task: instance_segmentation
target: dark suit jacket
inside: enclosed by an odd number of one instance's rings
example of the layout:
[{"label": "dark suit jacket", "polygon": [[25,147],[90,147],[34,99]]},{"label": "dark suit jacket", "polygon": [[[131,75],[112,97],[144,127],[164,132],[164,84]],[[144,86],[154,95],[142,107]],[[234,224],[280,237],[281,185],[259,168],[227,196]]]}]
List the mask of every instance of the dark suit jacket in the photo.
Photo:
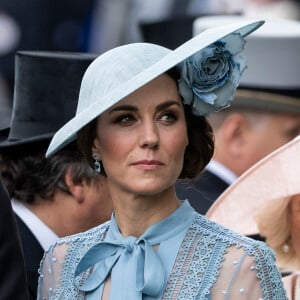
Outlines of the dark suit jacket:
[{"label": "dark suit jacket", "polygon": [[[211,172],[206,170],[196,181],[187,184],[178,182],[176,185],[176,193],[179,199],[183,200],[188,199],[192,207],[198,212],[205,215],[210,207],[214,202],[225,190],[229,185],[221,179],[216,175]],[[255,234],[248,236],[256,240],[265,241],[263,237],[258,234]],[[230,217],[230,213],[228,216]]]},{"label": "dark suit jacket", "polygon": [[22,220],[16,215],[17,224],[20,232],[21,240],[22,245],[24,254],[26,270],[28,284],[29,298],[35,300],[37,296],[38,272],[40,266],[40,262],[42,258],[44,253],[43,249],[35,237],[30,230]]},{"label": "dark suit jacket", "polygon": [[24,260],[20,243],[19,234],[16,224],[9,197],[0,180],[0,300],[28,300],[26,284],[26,278],[24,264]]},{"label": "dark suit jacket", "polygon": [[176,193],[179,199],[188,199],[192,207],[198,212],[204,215],[213,203],[218,197],[229,185],[217,176],[209,171],[206,171],[198,177],[194,182],[187,184],[178,182],[176,185]]}]

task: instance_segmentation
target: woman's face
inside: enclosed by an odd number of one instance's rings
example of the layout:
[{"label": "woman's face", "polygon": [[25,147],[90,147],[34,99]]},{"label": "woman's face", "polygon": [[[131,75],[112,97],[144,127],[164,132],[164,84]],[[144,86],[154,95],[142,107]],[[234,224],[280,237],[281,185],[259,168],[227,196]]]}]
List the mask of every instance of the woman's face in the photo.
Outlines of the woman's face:
[{"label": "woman's face", "polygon": [[97,131],[94,143],[93,153],[97,152],[104,168],[111,188],[141,195],[153,195],[164,191],[172,186],[180,174],[182,169],[185,149],[188,143],[187,130],[183,107],[176,83],[169,75],[162,75],[131,94],[98,117],[97,124]]},{"label": "woman's face", "polygon": [[290,206],[291,229],[291,241],[294,249],[300,261],[300,194],[296,194],[298,195],[294,195],[291,199]]}]

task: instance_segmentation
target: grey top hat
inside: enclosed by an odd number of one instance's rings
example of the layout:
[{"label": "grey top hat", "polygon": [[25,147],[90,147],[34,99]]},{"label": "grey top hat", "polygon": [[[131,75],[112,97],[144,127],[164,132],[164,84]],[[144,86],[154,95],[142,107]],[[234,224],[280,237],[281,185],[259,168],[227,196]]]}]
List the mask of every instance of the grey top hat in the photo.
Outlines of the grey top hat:
[{"label": "grey top hat", "polygon": [[15,68],[15,80],[13,106],[12,117],[10,129],[6,137],[1,139],[0,144],[0,149],[44,141],[49,141],[54,134],[64,123],[68,121],[74,116],[76,109],[81,79],[85,71],[91,62],[95,59],[95,55],[76,53],[51,52],[35,51],[22,51],[16,53]]},{"label": "grey top hat", "polygon": [[[244,53],[247,58],[248,68],[240,82],[239,88],[236,94],[237,101],[232,103],[232,107],[241,108],[247,108],[259,110],[265,110],[277,112],[300,113],[300,61],[299,57],[300,49],[300,22],[294,20],[274,19],[266,20],[264,25],[247,38],[247,46]],[[196,19],[193,25],[193,34],[196,35],[210,27],[225,25],[229,23],[248,20],[250,19],[242,16],[209,16]]]}]

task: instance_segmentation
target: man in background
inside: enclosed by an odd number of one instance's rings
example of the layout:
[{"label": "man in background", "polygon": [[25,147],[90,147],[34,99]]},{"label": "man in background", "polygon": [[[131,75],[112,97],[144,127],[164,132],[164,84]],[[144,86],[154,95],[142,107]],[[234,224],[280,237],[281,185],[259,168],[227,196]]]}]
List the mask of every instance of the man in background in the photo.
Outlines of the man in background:
[{"label": "man in background", "polygon": [[36,299],[36,295],[38,276],[38,269],[44,252],[60,237],[77,233],[98,225],[109,219],[112,211],[112,206],[106,178],[90,168],[74,143],[62,149],[54,156],[46,159],[45,154],[48,144],[55,132],[75,114],[80,84],[84,72],[95,56],[84,54],[47,52],[17,52],[16,57],[16,66],[14,96],[11,125],[6,135],[1,137],[0,148],[0,170],[3,181],[12,199],[12,206],[15,213],[23,247],[30,299]]},{"label": "man in background", "polygon": [[[193,207],[199,212],[204,214],[222,192],[250,167],[271,152],[300,134],[300,62],[299,58],[300,44],[300,22],[289,20],[270,20],[249,38],[245,55],[247,59],[248,68],[243,76],[234,101],[231,104],[230,108],[211,115],[209,119],[215,133],[215,153],[211,162],[197,180],[191,184],[177,183],[177,193],[180,199],[188,199]],[[199,18],[194,24],[194,34],[198,34],[205,29],[231,22],[237,22],[245,20],[245,18],[236,16],[228,17],[216,16]]]},{"label": "man in background", "polygon": [[0,272],[0,300],[21,299],[28,299],[24,261],[20,240],[15,218],[13,214],[9,197],[1,181],[0,182],[0,253],[0,263],[1,267]]}]

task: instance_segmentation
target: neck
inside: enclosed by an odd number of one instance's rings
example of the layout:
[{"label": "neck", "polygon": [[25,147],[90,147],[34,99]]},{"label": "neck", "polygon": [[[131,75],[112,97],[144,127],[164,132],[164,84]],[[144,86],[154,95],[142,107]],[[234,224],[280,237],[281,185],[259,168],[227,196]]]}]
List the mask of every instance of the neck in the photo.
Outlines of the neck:
[{"label": "neck", "polygon": [[120,231],[124,237],[131,236],[139,237],[152,225],[162,220],[168,216],[180,206],[180,202],[176,196],[174,187],[172,187],[156,195],[136,195],[120,192],[121,191],[116,192],[111,190],[115,213],[115,217]]},{"label": "neck", "polygon": [[[72,199],[68,199],[70,196],[65,193],[59,191],[55,193],[54,197],[51,199],[42,199],[37,195],[33,204],[26,204],[27,207],[45,223],[48,227],[52,229],[55,234],[61,237],[74,234],[84,230],[80,230],[82,229],[76,220],[75,213],[73,215],[71,212],[73,208],[70,204],[75,201]],[[74,217],[69,218],[72,214]],[[68,211],[68,213],[65,212]]]}]

